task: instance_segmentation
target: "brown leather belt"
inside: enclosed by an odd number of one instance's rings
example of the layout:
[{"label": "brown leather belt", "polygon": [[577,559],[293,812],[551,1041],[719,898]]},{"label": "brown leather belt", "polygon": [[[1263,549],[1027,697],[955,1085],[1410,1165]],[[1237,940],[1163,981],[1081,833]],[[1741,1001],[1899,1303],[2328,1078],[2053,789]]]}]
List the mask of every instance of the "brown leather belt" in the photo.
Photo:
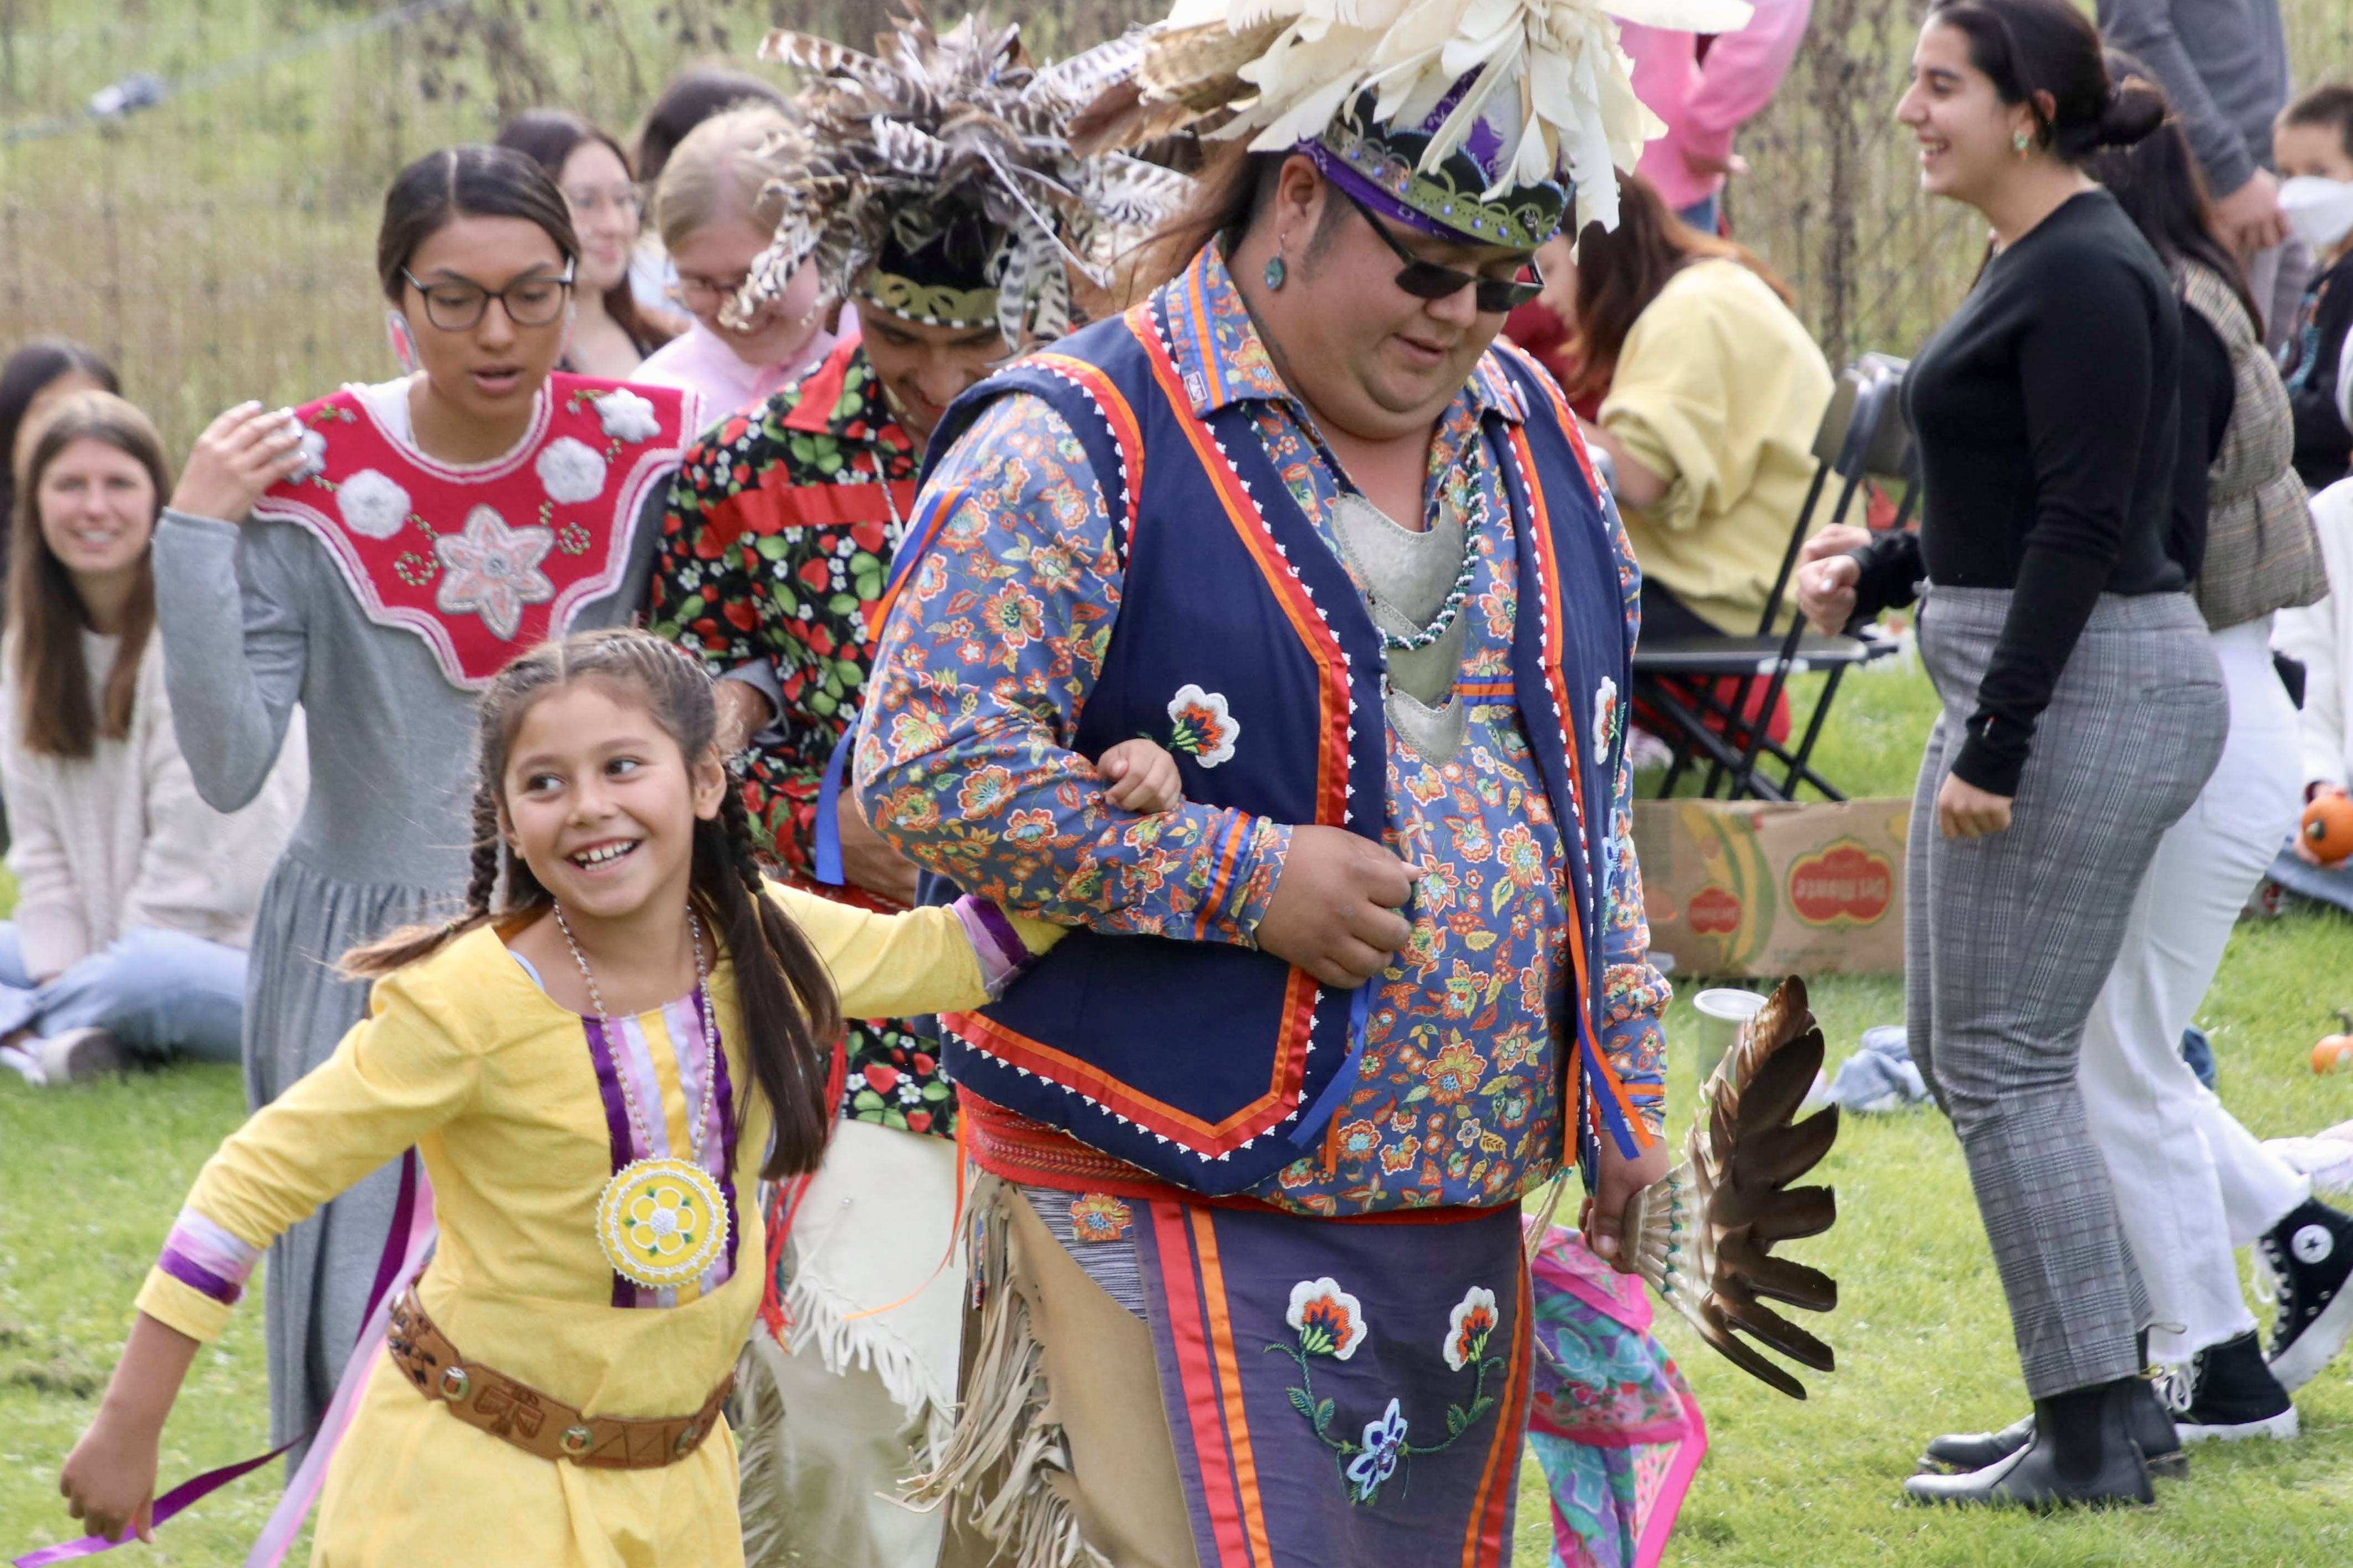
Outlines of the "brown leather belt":
[{"label": "brown leather belt", "polygon": [[645,1418],[593,1417],[480,1363],[467,1361],[437,1329],[412,1291],[394,1302],[386,1344],[393,1360],[427,1399],[445,1404],[454,1416],[538,1457],[592,1468],[654,1468],[682,1460],[696,1450],[717,1425],[734,1379],[732,1370],[696,1413],[689,1416]]}]

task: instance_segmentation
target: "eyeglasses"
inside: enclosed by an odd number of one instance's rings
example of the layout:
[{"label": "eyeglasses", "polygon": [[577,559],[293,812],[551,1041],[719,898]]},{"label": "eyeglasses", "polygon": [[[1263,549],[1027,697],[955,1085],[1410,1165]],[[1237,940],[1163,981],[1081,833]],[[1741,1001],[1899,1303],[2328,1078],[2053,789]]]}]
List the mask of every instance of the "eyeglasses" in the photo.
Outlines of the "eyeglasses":
[{"label": "eyeglasses", "polygon": [[608,208],[632,219],[643,211],[644,198],[642,187],[635,184],[625,183],[604,188],[564,188],[564,195],[576,216],[590,216]]},{"label": "eyeglasses", "polygon": [[681,302],[696,300],[704,301],[722,300],[738,296],[750,281],[749,269],[730,279],[723,279],[690,273],[680,272],[671,292]]},{"label": "eyeglasses", "polygon": [[574,268],[568,262],[561,277],[525,276],[495,291],[467,279],[451,279],[425,283],[403,267],[401,277],[423,297],[427,319],[435,328],[448,331],[470,331],[480,321],[491,301],[498,300],[512,324],[520,329],[550,325],[563,314],[574,280]]},{"label": "eyeglasses", "polygon": [[1342,195],[1404,265],[1394,279],[1396,286],[1411,296],[1430,301],[1451,297],[1467,287],[1474,289],[1474,308],[1481,314],[1504,314],[1538,299],[1543,288],[1540,275],[1529,282],[1493,279],[1449,268],[1418,257],[1399,242],[1372,211],[1350,193],[1334,182],[1332,187]]}]

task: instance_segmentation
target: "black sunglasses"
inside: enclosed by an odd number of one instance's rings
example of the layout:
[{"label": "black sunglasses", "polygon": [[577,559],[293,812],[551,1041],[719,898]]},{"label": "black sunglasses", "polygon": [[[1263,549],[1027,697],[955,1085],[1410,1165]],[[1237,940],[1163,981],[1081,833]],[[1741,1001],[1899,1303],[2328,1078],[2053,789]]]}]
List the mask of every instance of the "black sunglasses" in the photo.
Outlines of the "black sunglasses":
[{"label": "black sunglasses", "polygon": [[1473,288],[1475,310],[1481,314],[1504,314],[1538,299],[1543,288],[1540,275],[1531,282],[1493,279],[1448,268],[1418,257],[1402,245],[1371,210],[1348,191],[1335,183],[1331,186],[1342,195],[1405,266],[1393,279],[1398,287],[1413,297],[1431,300],[1451,297],[1467,287]]}]

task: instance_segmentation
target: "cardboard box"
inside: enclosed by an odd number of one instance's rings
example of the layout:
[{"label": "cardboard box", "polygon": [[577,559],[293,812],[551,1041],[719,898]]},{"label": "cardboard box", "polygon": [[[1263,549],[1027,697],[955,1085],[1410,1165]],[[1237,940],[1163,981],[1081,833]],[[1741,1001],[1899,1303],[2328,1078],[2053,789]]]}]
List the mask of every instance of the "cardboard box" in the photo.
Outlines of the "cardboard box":
[{"label": "cardboard box", "polygon": [[1637,802],[1634,828],[1653,951],[1673,954],[1678,975],[1772,978],[1789,973],[1901,973],[1903,967],[1903,878],[1910,803],[1901,798],[1814,805],[1682,800]]}]

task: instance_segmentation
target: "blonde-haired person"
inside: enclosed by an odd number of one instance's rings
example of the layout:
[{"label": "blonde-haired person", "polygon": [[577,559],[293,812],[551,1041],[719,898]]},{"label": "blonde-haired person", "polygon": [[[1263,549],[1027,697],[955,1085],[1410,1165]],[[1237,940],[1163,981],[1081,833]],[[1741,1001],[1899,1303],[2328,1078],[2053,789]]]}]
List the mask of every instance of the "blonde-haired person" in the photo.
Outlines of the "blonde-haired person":
[{"label": "blonde-haired person", "polygon": [[664,166],[655,199],[656,228],[678,271],[674,297],[692,319],[687,331],[651,355],[630,378],[638,384],[682,387],[701,394],[707,410],[716,416],[762,400],[828,353],[836,341],[822,321],[817,273],[805,267],[786,290],[754,312],[740,329],[722,321],[722,310],[744,287],[754,263],[771,241],[778,208],[762,194],[769,176],[758,153],[786,122],[775,107],[755,105],[723,112],[701,123],[681,141]]},{"label": "blonde-haired person", "polygon": [[20,888],[14,921],[0,927],[0,1023],[28,1078],[59,1084],[142,1060],[238,1061],[248,944],[264,879],[302,805],[308,773],[301,747],[289,748],[249,805],[223,815],[200,799],[174,736],[155,623],[151,542],[171,479],[159,436],[144,414],[114,395],[92,390],[62,400],[29,441],[15,510],[10,625],[5,653],[5,722],[0,722],[0,781],[16,834],[6,861]]}]

